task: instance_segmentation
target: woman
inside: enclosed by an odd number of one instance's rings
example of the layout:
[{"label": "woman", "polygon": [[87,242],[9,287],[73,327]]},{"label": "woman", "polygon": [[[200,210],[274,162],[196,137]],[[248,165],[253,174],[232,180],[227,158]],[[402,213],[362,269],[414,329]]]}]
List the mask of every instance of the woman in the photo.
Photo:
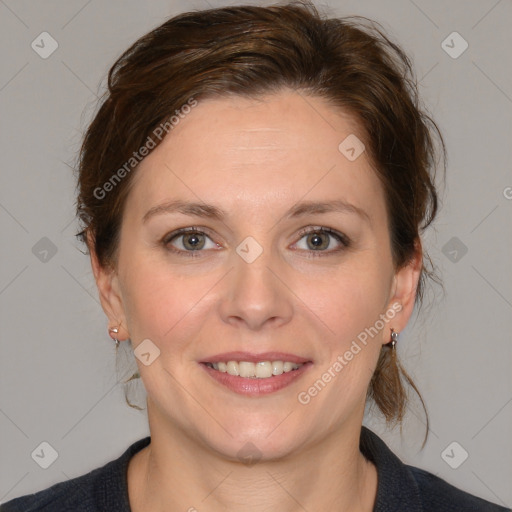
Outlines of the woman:
[{"label": "woman", "polygon": [[459,490],[427,471],[404,465],[374,433],[361,425],[366,401],[371,397],[390,423],[401,422],[406,404],[401,375],[416,389],[397,361],[396,344],[422,294],[427,268],[419,234],[434,219],[437,208],[434,135],[443,143],[434,122],[420,110],[407,56],[378,30],[346,20],[322,19],[311,5],[234,7],[184,14],[171,19],[136,42],[109,70],[109,91],[86,134],[80,156],[78,210],[102,304],[116,344],[131,342],[145,389],[151,436],[132,444],[120,458],[92,472],[5,504],[1,511],[164,511],[195,510],[502,511],[506,509]]}]

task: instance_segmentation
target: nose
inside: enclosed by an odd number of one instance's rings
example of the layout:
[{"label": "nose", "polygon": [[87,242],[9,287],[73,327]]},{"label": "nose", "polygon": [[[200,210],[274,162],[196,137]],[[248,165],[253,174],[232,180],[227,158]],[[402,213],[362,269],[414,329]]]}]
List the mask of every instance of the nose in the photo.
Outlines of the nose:
[{"label": "nose", "polygon": [[272,255],[270,250],[265,250],[254,260],[244,257],[243,247],[239,247],[240,254],[235,252],[232,259],[233,267],[226,277],[223,284],[224,288],[221,296],[220,313],[223,321],[238,327],[244,327],[254,331],[264,329],[268,326],[275,328],[286,324],[291,320],[293,312],[293,294],[286,284],[285,266],[279,258]]}]

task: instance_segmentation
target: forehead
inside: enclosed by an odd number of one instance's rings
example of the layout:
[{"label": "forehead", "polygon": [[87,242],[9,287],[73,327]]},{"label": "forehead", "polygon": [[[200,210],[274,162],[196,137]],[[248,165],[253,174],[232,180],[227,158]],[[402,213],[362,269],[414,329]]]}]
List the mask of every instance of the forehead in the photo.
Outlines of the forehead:
[{"label": "forehead", "polygon": [[385,214],[383,191],[365,151],[356,160],[347,158],[347,140],[351,142],[364,139],[360,129],[351,117],[329,105],[325,100],[292,92],[284,92],[255,99],[234,97],[203,100],[173,128],[158,147],[139,164],[128,200],[130,211],[136,210],[140,212],[170,199],[185,199],[223,205],[224,210],[245,211],[249,214],[264,214],[281,207],[288,208],[299,200],[314,200],[341,199],[354,203],[376,216]]}]

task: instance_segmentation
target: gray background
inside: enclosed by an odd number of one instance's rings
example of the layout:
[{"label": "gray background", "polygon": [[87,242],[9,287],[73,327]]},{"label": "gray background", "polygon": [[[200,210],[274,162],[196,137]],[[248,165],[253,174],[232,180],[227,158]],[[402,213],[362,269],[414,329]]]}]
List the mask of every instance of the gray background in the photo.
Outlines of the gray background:
[{"label": "gray background", "polygon": [[[117,457],[134,441],[148,434],[146,415],[125,405],[123,387],[116,369],[114,346],[107,334],[107,322],[99,304],[88,257],[79,252],[82,248],[75,239],[73,164],[83,131],[90,118],[107,72],[116,57],[137,38],[182,10],[239,3],[208,1],[42,1],[0,0],[0,29],[2,64],[0,71],[1,150],[0,222],[2,234],[0,280],[1,336],[0,383],[0,502],[85,473]],[[512,354],[510,336],[512,329],[511,217],[512,203],[512,58],[512,4],[510,0],[453,1],[397,0],[385,2],[374,0],[330,1],[326,11],[336,15],[363,15],[379,21],[413,58],[424,101],[445,135],[449,156],[443,208],[435,226],[425,237],[428,250],[441,271],[447,293],[443,296],[437,288],[430,298],[431,308],[410,324],[399,340],[399,354],[426,400],[431,422],[430,440],[420,452],[424,419],[417,401],[411,402],[402,438],[399,429],[387,431],[378,415],[365,420],[404,461],[437,474],[462,489],[501,504],[512,506]],[[469,43],[469,48],[455,60],[445,52],[440,43],[455,30]],[[48,469],[42,469],[30,455],[45,440],[58,452],[58,457]],[[58,50],[43,60],[30,45],[45,30],[58,42]],[[441,454],[455,440],[470,455],[456,470],[449,466]],[[452,462],[460,457],[460,447],[449,453]]]}]

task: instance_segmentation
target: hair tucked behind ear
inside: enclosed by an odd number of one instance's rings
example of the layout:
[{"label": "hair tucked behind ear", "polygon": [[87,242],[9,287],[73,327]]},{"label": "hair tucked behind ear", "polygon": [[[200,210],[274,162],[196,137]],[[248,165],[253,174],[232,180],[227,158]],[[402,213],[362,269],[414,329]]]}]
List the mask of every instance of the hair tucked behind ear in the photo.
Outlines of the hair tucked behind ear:
[{"label": "hair tucked behind ear", "polygon": [[405,414],[408,401],[407,391],[403,384],[404,379],[414,390],[418,396],[425,412],[426,420],[426,427],[425,436],[422,445],[423,449],[428,437],[429,425],[429,419],[425,404],[421,394],[411,378],[403,367],[399,362],[396,348],[391,348],[387,346],[383,346],[374,372],[368,389],[367,398],[373,400],[386,419],[386,422],[394,426],[398,423],[402,432],[402,422]]}]

